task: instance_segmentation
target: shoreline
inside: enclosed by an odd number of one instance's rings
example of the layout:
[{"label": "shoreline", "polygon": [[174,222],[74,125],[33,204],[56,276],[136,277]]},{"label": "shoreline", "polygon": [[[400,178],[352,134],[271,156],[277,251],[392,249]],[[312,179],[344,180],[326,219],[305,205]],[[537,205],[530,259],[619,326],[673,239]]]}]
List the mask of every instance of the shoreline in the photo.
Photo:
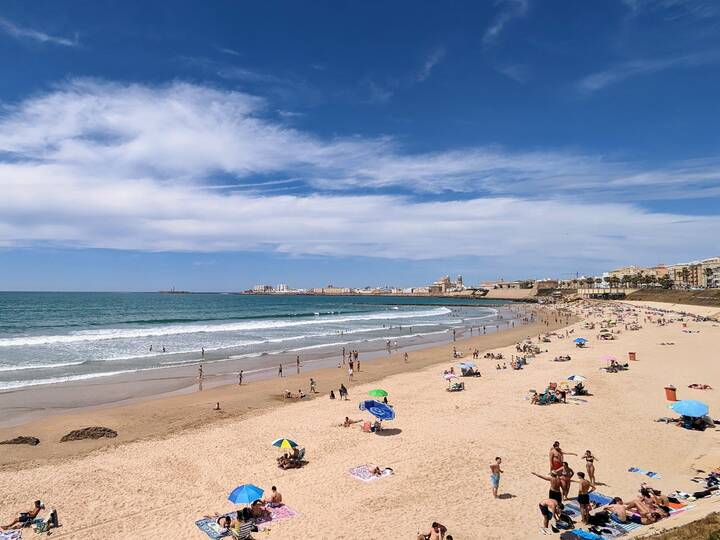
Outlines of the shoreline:
[{"label": "shoreline", "polygon": [[[720,389],[720,378],[705,350],[720,337],[718,324],[673,316],[671,321],[659,320],[655,312],[615,303],[572,303],[555,324],[554,308],[538,308],[553,324],[522,327],[455,343],[462,353],[475,348],[502,353],[508,361],[519,339],[548,333],[539,353],[521,370],[496,370],[494,358],[477,360],[483,378],[465,379],[466,391],[449,393],[441,371],[451,365],[452,344],[413,352],[407,367],[399,354],[365,364],[350,390],[350,401],[330,400],[324,394],[315,399],[285,401],[274,393],[290,386],[290,378],[210,390],[237,400],[216,414],[209,400],[190,400],[198,394],[142,402],[136,406],[109,408],[103,412],[125,411],[111,418],[133,425],[139,438],[125,444],[120,424],[106,424],[120,432],[118,439],[66,443],[22,449],[37,459],[19,459],[0,468],[0,482],[7,486],[3,508],[23,508],[37,496],[59,509],[62,527],[53,533],[59,538],[155,538],[167,533],[168,508],[172,508],[174,535],[186,538],[206,538],[194,524],[202,516],[235,509],[226,496],[238,484],[276,485],[297,517],[271,525],[268,538],[324,538],[353,539],[362,531],[379,530],[389,538],[408,538],[430,521],[438,520],[456,537],[523,540],[539,534],[538,502],[546,497],[548,485],[530,474],[547,472],[547,448],[558,439],[575,471],[585,470],[580,455],[589,448],[597,458],[598,492],[630,500],[644,481],[667,494],[674,490],[696,491],[692,476],[718,466],[720,430],[688,431],[654,420],[669,413],[663,387],[672,382],[681,399],[703,399],[714,407],[716,391],[688,389],[690,383],[703,382]],[[386,389],[398,416],[380,433],[370,435],[357,428],[337,427],[344,417],[366,419],[357,403],[376,387]],[[567,404],[536,406],[528,398],[528,388],[543,389],[551,381],[564,381],[571,373],[587,376],[588,397],[568,397]],[[630,533],[629,538],[696,521],[718,506],[720,499],[712,497],[695,501],[683,513]],[[291,437],[307,449],[307,464],[299,470],[280,470],[274,460],[280,454],[270,443],[278,437]],[[394,469],[394,476],[363,484],[347,472],[364,462]],[[605,354],[627,359],[629,350],[637,353],[629,372],[609,373],[601,370]],[[499,500],[491,496],[487,466],[502,455],[503,469]],[[337,368],[327,368],[316,379],[322,392],[345,379]],[[586,322],[597,325],[619,317],[614,340],[603,340]],[[652,480],[629,471],[630,466],[659,472]],[[587,347],[577,349],[574,337],[588,337]],[[552,361],[558,355],[572,355],[570,363]],[[642,328],[636,331],[623,326],[637,320]],[[248,409],[251,388],[258,408]],[[140,438],[140,427],[157,428]],[[101,417],[86,412],[81,417],[87,420]],[[466,504],[456,504],[460,493]]]},{"label": "shoreline", "polygon": [[[390,375],[420,370],[436,364],[460,362],[452,359],[452,347],[457,347],[467,359],[471,350],[477,348],[482,351],[510,345],[528,336],[562,327],[567,323],[550,321],[548,327],[541,321],[543,312],[525,307],[515,312],[521,322],[524,315],[534,312],[538,320],[472,337],[459,332],[457,341],[448,340],[413,344],[393,350],[391,354],[381,351],[365,352],[360,355],[362,371],[355,373],[353,383],[348,383],[347,366],[336,367],[338,353],[318,359],[303,361],[315,365],[296,374],[294,365],[285,367],[290,374],[281,379],[271,374],[277,371],[275,364],[262,371],[270,373],[262,378],[245,377],[241,388],[236,383],[236,374],[222,374],[206,383],[201,391],[196,391],[196,365],[177,368],[178,374],[170,378],[175,387],[158,393],[155,380],[110,382],[102,380],[92,383],[68,383],[52,391],[63,392],[81,406],[44,410],[44,415],[0,426],[0,441],[22,436],[36,436],[42,441],[38,446],[6,445],[0,457],[0,468],[49,458],[72,457],[106,447],[120,445],[140,439],[159,438],[218,421],[243,418],[252,412],[299,401],[282,399],[283,390],[287,389],[296,394],[299,387],[309,395],[307,401],[326,398],[330,388],[337,390],[342,381],[353,395],[353,386],[382,379]],[[69,445],[56,442],[67,432],[92,425],[109,427],[119,432],[118,438],[74,442]],[[6,407],[9,394],[21,401],[33,395],[38,399],[47,389],[31,387],[4,394]],[[103,403],[83,402],[83,392],[91,391],[110,400]],[[313,396],[308,392],[309,377],[315,378],[320,393]],[[405,364],[401,358],[407,350],[411,361]],[[215,402],[221,402],[221,411],[212,410]],[[122,397],[131,386],[133,395]],[[26,418],[32,413],[25,411]],[[512,320],[505,319],[509,326]],[[163,385],[169,381],[158,381]]]},{"label": "shoreline", "polygon": [[[336,366],[341,356],[341,347],[358,350],[362,361],[372,361],[387,356],[386,340],[395,341],[392,353],[401,353],[438,346],[452,342],[451,328],[429,333],[413,333],[411,325],[408,335],[399,334],[388,338],[361,338],[339,344],[329,343],[291,349],[236,356],[228,353],[211,351],[205,356],[181,364],[147,368],[125,373],[98,374],[79,380],[30,385],[0,391],[0,428],[19,426],[37,419],[87,409],[128,404],[144,400],[192,393],[199,390],[235,384],[239,370],[244,370],[243,380],[249,382],[274,378],[281,363],[286,373],[296,374],[296,357],[301,356],[302,374],[318,369]],[[523,325],[522,318],[528,311],[527,306],[493,305],[495,315],[483,322],[489,334],[506,330],[510,323]],[[455,326],[458,340],[466,338],[470,326]],[[204,365],[203,385],[198,387],[198,365]]]}]

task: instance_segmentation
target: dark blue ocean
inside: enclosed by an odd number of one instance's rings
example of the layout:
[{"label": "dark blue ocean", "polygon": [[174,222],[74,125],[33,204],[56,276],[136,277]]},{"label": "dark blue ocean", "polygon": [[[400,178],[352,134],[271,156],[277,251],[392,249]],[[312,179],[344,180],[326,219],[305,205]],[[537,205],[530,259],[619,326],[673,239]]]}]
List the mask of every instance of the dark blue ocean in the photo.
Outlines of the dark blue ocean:
[{"label": "dark blue ocean", "polygon": [[252,296],[225,294],[100,293],[24,293],[0,292],[0,391],[35,385],[86,379],[198,363],[205,348],[205,362],[218,362],[283,353],[306,354],[345,347],[351,349],[362,343],[377,341],[380,349],[386,340],[403,341],[450,332],[453,327],[478,326],[495,319],[499,302],[487,300],[393,297]]}]

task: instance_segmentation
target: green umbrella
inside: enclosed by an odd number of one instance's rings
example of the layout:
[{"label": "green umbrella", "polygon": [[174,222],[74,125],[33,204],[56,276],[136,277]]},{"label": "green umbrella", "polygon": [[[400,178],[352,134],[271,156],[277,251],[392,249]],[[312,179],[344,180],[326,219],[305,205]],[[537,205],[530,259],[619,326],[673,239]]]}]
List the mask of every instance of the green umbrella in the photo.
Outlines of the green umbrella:
[{"label": "green umbrella", "polygon": [[388,396],[388,392],[382,389],[374,389],[368,392],[369,396],[384,397]]}]

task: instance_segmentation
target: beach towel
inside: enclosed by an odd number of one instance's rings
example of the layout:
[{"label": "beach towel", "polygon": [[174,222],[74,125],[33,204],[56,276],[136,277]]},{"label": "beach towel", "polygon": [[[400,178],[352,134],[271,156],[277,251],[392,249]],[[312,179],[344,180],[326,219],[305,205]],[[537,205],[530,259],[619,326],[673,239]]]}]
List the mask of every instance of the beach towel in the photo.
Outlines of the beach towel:
[{"label": "beach towel", "polygon": [[613,523],[609,525],[610,528],[614,528],[621,531],[625,533],[629,533],[633,531],[642,527],[642,525],[637,523],[632,522],[624,523],[613,522]]},{"label": "beach towel", "polygon": [[0,540],[21,540],[22,538],[22,531],[20,530],[16,530],[12,531],[0,532]]},{"label": "beach towel", "polygon": [[[205,518],[196,521],[195,523],[198,528],[212,539],[217,540],[224,537],[229,535],[228,531],[220,526],[215,519]],[[4,538],[0,537],[0,540],[5,540]]]},{"label": "beach towel", "polygon": [[656,479],[660,479],[661,475],[658,473],[651,471],[649,471],[635,467],[632,467],[628,469],[628,471],[634,473],[641,474],[650,478]]},{"label": "beach towel", "polygon": [[393,474],[393,470],[386,468],[382,470],[382,476],[378,477],[371,472],[367,465],[362,465],[356,467],[349,470],[349,474],[363,481],[368,482],[376,480]]},{"label": "beach towel", "polygon": [[297,512],[283,503],[281,506],[269,508],[271,515],[270,519],[264,518],[255,519],[254,521],[258,528],[262,530],[262,529],[270,527],[274,523],[292,518],[296,516]]},{"label": "beach towel", "polygon": [[598,492],[592,492],[588,494],[591,502],[599,506],[603,506],[608,504],[612,502],[613,498]]}]

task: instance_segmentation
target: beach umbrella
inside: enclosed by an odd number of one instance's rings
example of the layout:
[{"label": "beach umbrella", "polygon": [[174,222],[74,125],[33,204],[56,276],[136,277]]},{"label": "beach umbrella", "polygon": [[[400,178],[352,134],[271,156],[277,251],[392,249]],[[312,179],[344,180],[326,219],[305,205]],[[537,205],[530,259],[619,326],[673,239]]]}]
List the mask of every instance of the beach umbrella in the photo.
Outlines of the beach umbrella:
[{"label": "beach umbrella", "polygon": [[443,378],[447,381],[448,381],[454,378],[458,378],[456,377],[458,376],[452,373],[445,373],[443,376]]},{"label": "beach umbrella", "polygon": [[469,362],[463,362],[459,364],[458,363],[458,367],[465,369],[472,369],[476,367],[476,364],[473,362],[467,361]]},{"label": "beach umbrella", "polygon": [[567,381],[578,382],[583,382],[587,380],[585,376],[579,375],[570,375],[567,379]]},{"label": "beach umbrella", "polygon": [[388,396],[388,392],[382,389],[373,389],[368,392],[369,396],[379,397],[386,397]]},{"label": "beach umbrella", "polygon": [[365,400],[359,404],[360,410],[367,411],[376,417],[381,420],[391,420],[395,418],[395,412],[393,408],[381,402],[374,400]]},{"label": "beach umbrella", "polygon": [[583,343],[587,342],[587,339],[580,337],[579,337],[574,340],[575,343]]},{"label": "beach umbrella", "polygon": [[228,500],[235,504],[250,504],[254,501],[261,498],[264,492],[263,489],[251,484],[246,484],[236,487],[228,496]]},{"label": "beach umbrella", "polygon": [[709,410],[708,406],[704,403],[696,400],[682,400],[673,403],[670,407],[673,411],[681,415],[691,417],[702,417],[708,414]]},{"label": "beach umbrella", "polygon": [[274,446],[282,449],[293,448],[297,447],[298,445],[297,443],[289,439],[285,438],[280,438],[273,441],[272,444]]}]

